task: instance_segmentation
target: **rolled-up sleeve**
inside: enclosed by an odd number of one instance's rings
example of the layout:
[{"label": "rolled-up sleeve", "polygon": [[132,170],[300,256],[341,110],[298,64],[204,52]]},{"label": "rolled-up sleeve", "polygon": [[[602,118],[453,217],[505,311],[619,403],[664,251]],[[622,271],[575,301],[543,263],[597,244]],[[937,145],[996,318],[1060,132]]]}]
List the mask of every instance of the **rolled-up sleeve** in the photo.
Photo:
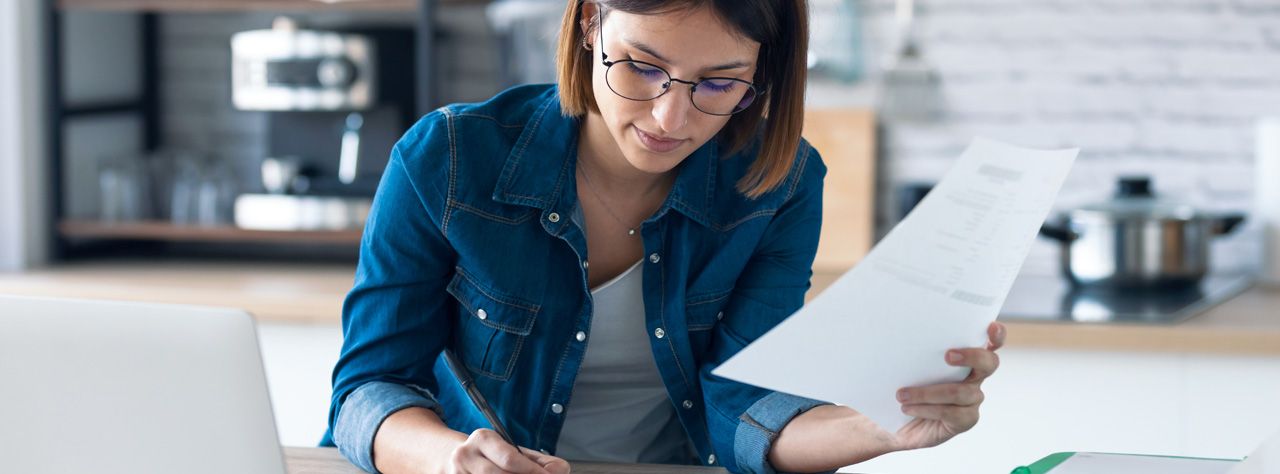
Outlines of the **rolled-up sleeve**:
[{"label": "rolled-up sleeve", "polygon": [[785,425],[795,417],[814,407],[828,403],[779,392],[772,392],[756,402],[740,417],[738,426],[734,436],[734,446],[735,460],[740,469],[747,472],[774,474],[776,472],[767,460],[767,456],[774,442]]},{"label": "rolled-up sleeve", "polygon": [[372,457],[373,439],[378,429],[386,418],[397,411],[412,407],[430,408],[443,418],[439,405],[429,390],[418,387],[376,381],[364,384],[347,397],[339,414],[333,430],[334,441],[342,454],[358,467],[368,472],[377,472]]},{"label": "rolled-up sleeve", "polygon": [[376,472],[372,449],[375,436],[383,421],[396,411],[415,406],[439,410],[434,395],[439,389],[431,368],[448,341],[454,324],[450,313],[457,310],[445,289],[452,275],[457,256],[445,237],[442,217],[448,191],[449,137],[444,130],[448,125],[445,114],[438,112],[425,116],[395,146],[376,193],[364,231],[354,283],[343,304],[343,346],[334,370],[328,432],[320,445],[335,445],[350,462],[367,471]]},{"label": "rolled-up sleeve", "polygon": [[780,432],[793,419],[811,408],[827,403],[736,382],[710,373],[719,365],[784,320],[801,307],[809,285],[821,227],[823,179],[826,169],[816,151],[805,142],[797,158],[797,176],[783,185],[791,187],[790,196],[773,217],[754,254],[738,279],[733,292],[723,312],[725,318],[716,326],[708,356],[701,363],[700,376],[714,452],[732,472],[772,474],[776,472],[767,459],[771,449]]}]

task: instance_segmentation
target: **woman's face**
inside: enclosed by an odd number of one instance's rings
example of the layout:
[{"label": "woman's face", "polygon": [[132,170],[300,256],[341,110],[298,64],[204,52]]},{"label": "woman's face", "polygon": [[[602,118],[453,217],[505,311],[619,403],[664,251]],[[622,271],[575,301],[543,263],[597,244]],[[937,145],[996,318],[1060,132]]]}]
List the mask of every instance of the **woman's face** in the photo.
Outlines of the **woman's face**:
[{"label": "woman's face", "polygon": [[[607,129],[625,158],[635,169],[658,175],[669,171],[718,133],[731,117],[706,114],[693,106],[688,84],[672,81],[668,92],[653,100],[637,101],[621,97],[612,91],[606,81],[607,67],[601,64],[601,51],[612,61],[627,59],[642,61],[664,68],[673,78],[694,82],[705,77],[728,77],[751,81],[754,75],[760,44],[737,34],[730,26],[725,24],[707,7],[695,10],[651,15],[637,15],[614,10],[609,12],[603,24],[603,46],[599,32],[592,31],[587,40],[592,44],[594,96]],[[596,13],[592,5],[584,9],[584,15]],[[618,63],[614,69],[630,66]]]}]

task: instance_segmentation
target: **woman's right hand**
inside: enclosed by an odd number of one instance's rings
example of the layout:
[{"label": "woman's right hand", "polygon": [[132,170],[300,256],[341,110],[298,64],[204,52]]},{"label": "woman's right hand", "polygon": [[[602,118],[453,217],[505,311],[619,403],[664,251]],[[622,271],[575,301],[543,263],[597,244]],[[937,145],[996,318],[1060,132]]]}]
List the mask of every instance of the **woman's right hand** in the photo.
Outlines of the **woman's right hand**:
[{"label": "woman's right hand", "polygon": [[569,474],[570,466],[565,460],[530,449],[522,447],[518,450],[494,431],[489,429],[477,429],[470,434],[466,441],[453,450],[449,460],[449,473],[454,474],[488,474],[492,473],[515,474]]},{"label": "woman's right hand", "polygon": [[420,407],[410,407],[393,413],[384,420],[375,435],[372,455],[377,470],[389,474],[483,474],[496,473],[537,474],[565,474],[570,472],[569,464],[562,459],[524,448],[518,450],[494,431],[487,429],[474,430],[470,435],[450,429],[434,411]]}]

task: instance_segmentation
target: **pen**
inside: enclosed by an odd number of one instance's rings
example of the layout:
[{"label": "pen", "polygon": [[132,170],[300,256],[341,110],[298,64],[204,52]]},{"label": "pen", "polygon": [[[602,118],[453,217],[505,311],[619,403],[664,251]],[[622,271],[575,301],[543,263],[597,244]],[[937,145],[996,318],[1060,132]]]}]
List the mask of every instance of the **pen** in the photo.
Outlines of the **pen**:
[{"label": "pen", "polygon": [[519,446],[515,443],[476,386],[468,370],[456,357],[450,349],[445,348],[443,352],[446,362],[450,370],[459,381],[473,404],[487,420],[495,431],[506,441],[519,450]]}]

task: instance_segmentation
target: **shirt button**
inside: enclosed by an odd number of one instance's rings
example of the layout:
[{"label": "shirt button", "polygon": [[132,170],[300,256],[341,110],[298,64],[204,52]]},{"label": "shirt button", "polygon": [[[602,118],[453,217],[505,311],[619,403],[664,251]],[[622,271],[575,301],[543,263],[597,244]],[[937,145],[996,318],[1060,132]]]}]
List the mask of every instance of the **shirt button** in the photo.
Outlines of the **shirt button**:
[{"label": "shirt button", "polygon": [[720,313],[719,311],[716,317],[717,320],[722,320],[724,316],[724,313],[721,311]]},{"label": "shirt button", "polygon": [[576,340],[580,342],[581,342],[585,341],[586,337],[586,333],[582,331],[578,331],[575,336]]},{"label": "shirt button", "polygon": [[691,409],[693,406],[693,402],[690,400],[684,400],[682,404],[682,406],[686,409]]},{"label": "shirt button", "polygon": [[548,220],[553,223],[558,223],[560,219],[560,217],[558,213],[553,213],[548,214]]},{"label": "shirt button", "polygon": [[658,253],[654,253],[649,256],[649,260],[653,263],[657,264],[660,260],[660,257]]},{"label": "shirt button", "polygon": [[716,460],[716,455],[712,454],[708,456],[707,463],[711,465],[715,464]]},{"label": "shirt button", "polygon": [[655,328],[654,333],[655,337],[661,339],[665,337],[665,330],[662,328]]},{"label": "shirt button", "polygon": [[584,260],[582,263],[583,268],[589,268],[589,262]]},{"label": "shirt button", "polygon": [[552,412],[556,414],[560,414],[562,413],[564,409],[562,405],[557,403],[552,403],[551,408]]},{"label": "shirt button", "polygon": [[476,314],[479,319],[483,320],[487,319],[487,312],[483,309],[479,309]]}]

